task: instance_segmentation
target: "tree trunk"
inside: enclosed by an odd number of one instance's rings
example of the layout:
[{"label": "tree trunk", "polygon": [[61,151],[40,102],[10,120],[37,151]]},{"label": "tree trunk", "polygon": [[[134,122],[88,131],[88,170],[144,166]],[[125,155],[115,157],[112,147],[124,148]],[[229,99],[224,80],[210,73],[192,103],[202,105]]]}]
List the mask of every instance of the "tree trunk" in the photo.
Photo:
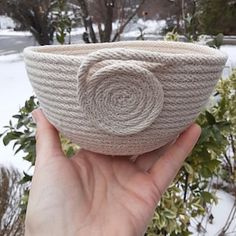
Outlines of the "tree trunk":
[{"label": "tree trunk", "polygon": [[51,9],[51,2],[48,0],[41,1],[37,4],[33,3],[35,2],[24,0],[20,0],[22,1],[11,1],[7,2],[4,6],[4,11],[10,16],[14,19],[22,24],[24,28],[29,30],[32,33],[39,45],[48,45],[53,43],[53,37],[55,29],[52,25],[51,19],[49,17]]},{"label": "tree trunk", "polygon": [[105,25],[103,37],[101,40],[101,42],[110,42],[111,38],[112,30],[113,14],[114,7],[114,3],[108,3],[110,2],[104,4],[106,4],[106,14]]},{"label": "tree trunk", "polygon": [[82,16],[84,24],[85,29],[89,31],[89,35],[91,40],[93,43],[97,43],[98,42],[96,36],[95,32],[93,28],[93,23],[88,11],[88,7],[85,1],[86,0],[78,0],[78,3],[81,9]]}]

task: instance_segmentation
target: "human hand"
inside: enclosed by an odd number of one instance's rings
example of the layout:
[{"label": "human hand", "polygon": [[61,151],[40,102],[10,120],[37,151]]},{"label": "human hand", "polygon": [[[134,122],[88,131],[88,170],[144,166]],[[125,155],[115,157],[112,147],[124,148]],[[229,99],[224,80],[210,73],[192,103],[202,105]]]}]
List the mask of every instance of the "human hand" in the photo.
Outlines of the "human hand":
[{"label": "human hand", "polygon": [[70,159],[66,158],[61,148],[60,140],[57,131],[47,120],[39,108],[32,113],[37,123],[36,145],[37,153],[35,169],[31,188],[26,216],[25,235],[28,236],[55,236],[78,236],[82,235],[91,236],[136,236],[143,235],[153,215],[161,196],[170,184],[176,175],[186,157],[191,151],[198,139],[201,131],[199,126],[195,124],[191,126],[183,133],[179,137],[176,142],[170,145],[163,151],[154,151],[140,156],[133,162],[128,157],[110,156],[103,155],[80,149],[78,153]]}]

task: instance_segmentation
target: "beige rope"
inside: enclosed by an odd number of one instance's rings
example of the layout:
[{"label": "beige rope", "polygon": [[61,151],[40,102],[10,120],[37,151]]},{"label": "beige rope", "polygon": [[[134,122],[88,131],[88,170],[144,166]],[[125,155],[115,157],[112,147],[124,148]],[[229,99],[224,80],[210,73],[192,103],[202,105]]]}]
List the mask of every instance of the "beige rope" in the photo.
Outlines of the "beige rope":
[{"label": "beige rope", "polygon": [[138,155],[159,148],[177,137],[197,116],[206,103],[221,73],[227,58],[224,54],[217,50],[189,43],[139,41],[137,42],[125,42],[100,44],[34,47],[26,48],[24,52],[27,72],[34,90],[47,117],[57,128],[61,132],[67,137],[84,148],[96,152],[114,155]]},{"label": "beige rope", "polygon": [[84,62],[80,67],[78,75],[79,80],[78,87],[79,103],[90,120],[92,124],[108,133],[116,135],[125,135],[134,134],[139,132],[150,126],[160,113],[162,109],[164,100],[164,93],[160,83],[151,72],[133,63],[128,63],[120,62],[117,64],[107,66],[95,72],[90,79],[87,79],[89,68],[91,65],[86,59],[86,69],[84,66]]}]

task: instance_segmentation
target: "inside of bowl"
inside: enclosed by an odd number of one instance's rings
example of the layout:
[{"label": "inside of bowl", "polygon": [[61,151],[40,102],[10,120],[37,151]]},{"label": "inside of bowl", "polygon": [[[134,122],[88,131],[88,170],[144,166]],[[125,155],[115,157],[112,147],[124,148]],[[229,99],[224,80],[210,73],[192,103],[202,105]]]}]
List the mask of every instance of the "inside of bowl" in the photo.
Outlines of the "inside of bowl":
[{"label": "inside of bowl", "polygon": [[39,47],[36,50],[41,53],[47,53],[60,55],[67,56],[84,56],[101,49],[108,48],[124,48],[128,49],[141,50],[153,52],[157,52],[161,53],[187,55],[185,54],[202,55],[211,55],[215,54],[215,50],[208,48],[208,47],[187,43],[159,41],[144,41],[146,42],[138,41],[129,41],[125,42],[108,43],[92,44],[78,44],[74,45],[52,46]]}]

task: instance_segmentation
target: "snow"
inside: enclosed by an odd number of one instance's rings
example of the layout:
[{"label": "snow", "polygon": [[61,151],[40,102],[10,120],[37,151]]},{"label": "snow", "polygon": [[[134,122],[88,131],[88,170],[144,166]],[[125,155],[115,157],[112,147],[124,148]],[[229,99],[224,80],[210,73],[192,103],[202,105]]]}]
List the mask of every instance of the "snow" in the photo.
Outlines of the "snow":
[{"label": "snow", "polygon": [[[166,25],[166,21],[164,20],[157,21],[155,20],[148,20],[144,21],[143,19],[138,19],[136,23],[132,22],[126,26],[124,33],[121,35],[123,39],[124,38],[136,38],[140,35],[140,31],[139,29],[140,27],[143,31],[144,35],[148,37],[148,36],[152,35],[153,36],[157,36]],[[82,35],[85,31],[86,30],[82,27],[72,28],[71,36]],[[112,23],[112,27],[115,33],[119,26],[120,26],[118,21],[116,21]],[[98,27],[95,23],[93,27],[95,33],[98,34]],[[102,23],[101,27],[104,28],[104,26]],[[6,31],[5,34],[2,33],[4,35],[8,33]],[[0,30],[0,34],[1,36],[1,31]],[[9,31],[8,34],[10,34]]]},{"label": "snow", "polygon": [[122,37],[128,37],[128,38],[132,37],[136,38],[136,37],[140,36],[140,32],[139,28],[143,30],[143,34],[146,35],[156,35],[160,34],[162,29],[166,26],[166,21],[164,20],[158,20],[160,21],[152,20],[148,20],[144,21],[143,19],[138,19],[136,23],[135,24],[133,23],[131,24],[127,27],[122,35]]},{"label": "snow", "polygon": [[221,46],[220,50],[224,52],[228,55],[228,60],[226,64],[226,66],[223,73],[223,76],[226,77],[230,74],[231,74],[233,68],[236,68],[236,46],[228,45],[224,45],[222,46]]},{"label": "snow", "polygon": [[[33,93],[32,89],[27,77],[22,56],[23,55],[17,54],[16,55],[0,56],[0,72],[1,70],[0,79],[0,86],[1,90],[0,97],[0,133],[4,132],[3,126],[7,125],[13,114],[16,114],[21,106],[24,104],[25,100],[29,98]],[[0,163],[8,166],[12,165],[22,171],[22,170],[27,171],[29,167],[29,163],[21,159],[21,155],[14,156],[11,144],[5,147],[0,139]]]},{"label": "snow", "polygon": [[32,34],[30,32],[26,31],[15,31],[12,29],[2,29],[4,30],[0,30],[0,36],[20,36],[24,37],[27,36],[31,36]]},{"label": "snow", "polygon": [[78,28],[73,28],[71,32],[71,36],[82,35],[85,31],[86,30],[82,27],[76,27]]},{"label": "snow", "polygon": [[0,15],[0,29],[5,29],[14,28],[15,26],[15,24],[13,20],[9,17],[2,15]]},{"label": "snow", "polygon": [[[217,236],[219,235],[219,231],[222,229],[226,222],[232,208],[234,204],[235,199],[236,198],[231,195],[223,191],[219,190],[216,193],[218,200],[218,204],[213,206],[211,210],[207,216],[205,216],[204,221],[203,219],[202,225],[206,232],[202,232],[200,233],[196,232],[192,235],[197,236],[202,236],[200,235],[209,236]],[[227,235],[236,235],[236,221],[234,220],[229,229],[226,234]],[[208,223],[208,218],[210,214],[212,214],[214,218],[212,224]],[[192,231],[193,231],[197,230],[196,229],[195,227]],[[228,232],[232,232],[232,234],[228,233]],[[192,222],[193,224],[194,226],[194,222]]]},{"label": "snow", "polygon": [[18,62],[23,60],[23,58],[22,54],[18,53],[20,54],[11,54],[3,56],[0,56],[0,63],[1,63],[5,64],[10,63],[10,64],[14,62]]}]

